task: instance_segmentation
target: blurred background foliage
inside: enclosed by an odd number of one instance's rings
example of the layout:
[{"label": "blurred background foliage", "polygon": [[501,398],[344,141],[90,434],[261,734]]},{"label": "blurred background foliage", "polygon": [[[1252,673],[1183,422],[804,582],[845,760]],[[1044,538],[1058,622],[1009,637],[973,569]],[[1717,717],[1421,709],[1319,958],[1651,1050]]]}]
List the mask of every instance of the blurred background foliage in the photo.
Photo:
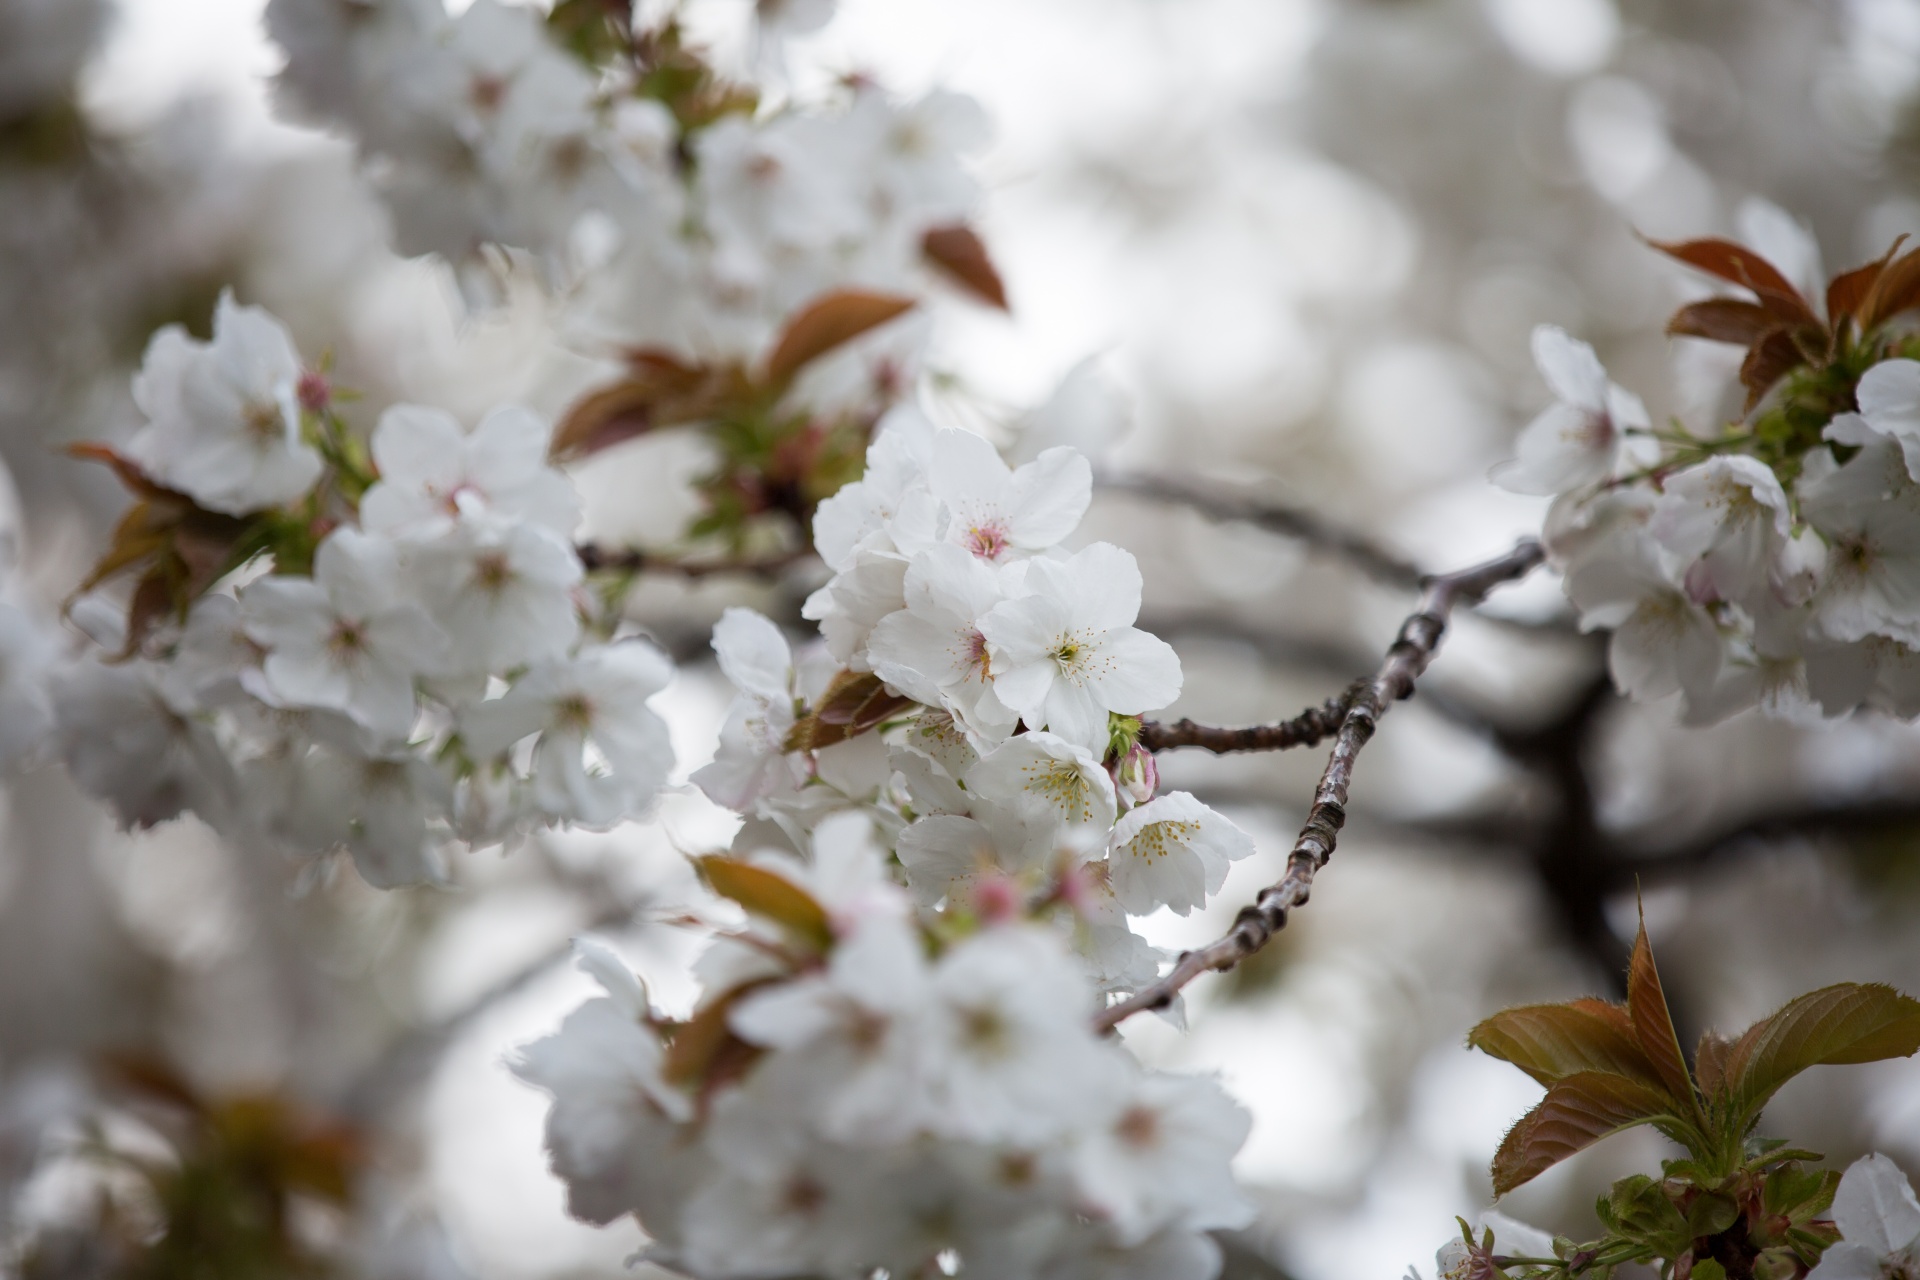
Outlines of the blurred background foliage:
[{"label": "blurred background foliage", "polygon": [[[1807,220],[1836,270],[1920,227],[1920,0],[846,0],[834,25],[801,45],[795,93],[857,68],[906,93],[941,83],[978,95],[997,121],[985,226],[1014,310],[942,315],[936,340],[943,410],[992,429],[1091,352],[1133,392],[1135,427],[1106,464],[1308,509],[1429,569],[1466,563],[1539,526],[1543,504],[1493,490],[1484,474],[1546,395],[1527,355],[1530,328],[1551,321],[1585,337],[1656,415],[1699,425],[1738,410],[1728,352],[1661,336],[1665,315],[1702,287],[1639,239],[1737,232],[1743,202],[1760,196]],[[125,835],[52,769],[10,785],[0,806],[0,1269],[49,1276],[615,1277],[639,1233],[570,1223],[538,1153],[541,1100],[506,1077],[503,1054],[553,1023],[584,987],[563,965],[567,937],[591,929],[611,938],[668,1002],[689,1000],[690,941],[672,921],[703,898],[682,856],[726,841],[727,818],[693,793],[668,796],[655,823],[463,859],[448,890],[375,894],[347,873],[305,880],[186,821]],[[1799,726],[1746,716],[1704,731],[1611,695],[1599,645],[1572,632],[1553,584],[1540,582],[1461,622],[1423,691],[1368,750],[1341,854],[1273,949],[1193,996],[1190,1034],[1144,1019],[1128,1036],[1152,1060],[1220,1073],[1257,1118],[1241,1167],[1266,1212],[1230,1249],[1229,1276],[1397,1277],[1488,1202],[1487,1158],[1538,1088],[1461,1045],[1466,1027],[1497,1007],[1617,986],[1639,891],[1685,1042],[1704,1026],[1741,1027],[1801,990],[1846,978],[1920,988],[1920,734],[1880,718]],[[120,496],[54,446],[132,431],[127,379],[153,326],[176,319],[202,332],[221,286],[287,317],[305,351],[329,351],[363,421],[402,397],[476,413],[504,398],[559,412],[585,378],[532,278],[400,259],[344,144],[273,122],[262,77],[276,65],[248,0],[0,0],[0,414],[5,556],[20,591],[53,605],[99,547]],[[1291,714],[1369,669],[1409,603],[1405,589],[1255,524],[1117,491],[1099,499],[1087,532],[1139,553],[1151,627],[1180,648],[1188,688],[1170,714],[1229,724]],[[641,580],[627,605],[687,666],[665,701],[684,775],[709,755],[725,694],[703,644],[721,608],[747,602],[794,623],[810,579],[800,567],[776,582]],[[1169,947],[1209,938],[1279,865],[1320,762],[1299,756],[1164,759],[1165,779],[1228,809],[1262,841],[1207,914],[1151,923]],[[1920,1169],[1920,1064],[1901,1062],[1796,1081],[1762,1127],[1843,1162],[1876,1147]],[[694,438],[667,431],[582,466],[593,538],[659,545],[684,525],[705,460]],[[1512,1215],[1584,1236],[1596,1191],[1663,1153],[1643,1132],[1602,1144],[1510,1197]],[[742,0],[692,0],[689,23],[723,58],[744,55]]]}]

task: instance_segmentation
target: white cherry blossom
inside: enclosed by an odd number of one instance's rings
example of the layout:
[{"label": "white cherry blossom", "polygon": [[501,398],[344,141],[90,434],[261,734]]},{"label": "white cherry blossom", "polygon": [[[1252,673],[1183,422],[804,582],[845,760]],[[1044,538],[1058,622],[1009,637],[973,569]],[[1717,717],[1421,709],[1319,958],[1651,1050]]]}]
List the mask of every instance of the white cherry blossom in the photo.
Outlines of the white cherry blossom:
[{"label": "white cherry blossom", "polygon": [[1254,1220],[1253,1206],[1236,1186],[1229,1164],[1250,1131],[1252,1118],[1213,1081],[1205,1078],[1147,1074],[1136,1071],[1106,1123],[1091,1127],[1074,1152],[1075,1175],[1086,1200],[1123,1245],[1138,1244],[1165,1227],[1177,1226],[1192,1230],[1239,1228]]},{"label": "white cherry blossom", "polygon": [[554,819],[602,829],[644,810],[664,783],[674,759],[665,724],[647,703],[667,685],[673,673],[667,658],[648,643],[629,641],[586,649],[574,657],[537,664],[502,696],[471,707],[461,720],[462,738],[478,757],[494,756],[537,733],[532,755],[532,797],[541,812]]},{"label": "white cherry blossom", "polygon": [[144,659],[112,664],[90,659],[51,674],[50,689],[57,747],[69,772],[84,791],[110,804],[124,827],[150,827],[191,809],[220,829],[234,813],[238,789],[232,766],[209,727],[167,701],[160,671]]},{"label": "white cherry blossom", "polygon": [[603,1224],[631,1211],[641,1212],[656,1237],[671,1230],[686,1187],[705,1162],[699,1148],[676,1124],[692,1116],[692,1099],[668,1083],[662,1074],[664,1051],[644,989],[628,968],[603,944],[584,939],[576,944],[576,962],[600,982],[607,992],[571,1013],[556,1033],[523,1049],[513,1067],[515,1074],[554,1097],[545,1132],[556,1170],[567,1181],[569,1210],[589,1221]]},{"label": "white cherry blossom", "polygon": [[1008,820],[1018,820],[1050,843],[1063,830],[1105,834],[1113,825],[1118,803],[1112,780],[1095,755],[1076,743],[1047,732],[1030,732],[1014,736],[982,757],[964,779],[980,817],[1004,829]]},{"label": "white cherry blossom", "polygon": [[1108,863],[1110,880],[1115,897],[1130,915],[1144,915],[1164,906],[1183,917],[1223,886],[1231,863],[1256,851],[1252,839],[1233,823],[1185,792],[1171,792],[1130,809],[1114,827]]},{"label": "white cherry blossom", "polygon": [[1091,468],[1083,454],[1065,447],[1049,449],[1016,470],[1010,468],[988,440],[968,432],[947,429],[936,432],[931,443],[929,479],[932,493],[945,506],[946,540],[982,560],[996,562],[1050,548],[1074,532],[1091,501]]},{"label": "white cherry blossom", "polygon": [[1828,547],[1821,583],[1813,601],[1814,622],[1826,636],[1851,642],[1875,634],[1920,643],[1920,511],[1902,501],[1860,500],[1861,487],[1875,483],[1885,471],[1886,451],[1865,448],[1840,469],[1801,486],[1802,509],[1809,523],[1825,538]]},{"label": "white cherry blossom", "polygon": [[928,1072],[925,1013],[931,994],[931,975],[915,928],[899,916],[868,916],[836,947],[825,973],[764,989],[733,1007],[728,1022],[747,1041],[791,1052],[804,1052],[808,1067],[824,1085],[816,1104],[821,1131],[838,1141],[899,1141],[922,1125]]},{"label": "white cherry blossom", "polygon": [[1778,574],[1792,519],[1787,496],[1772,470],[1751,456],[1718,456],[1667,478],[1649,526],[1656,540],[1682,563],[1681,579],[1689,595],[1698,602],[1743,601],[1769,589]]},{"label": "white cherry blossom", "polygon": [[906,608],[887,615],[876,624],[868,642],[868,659],[875,673],[893,687],[927,705],[943,707],[984,741],[998,741],[1014,729],[1018,716],[994,694],[991,663],[979,621],[1000,602],[1020,589],[1025,563],[997,566],[953,545],[932,546],[912,560],[902,581]]},{"label": "white cherry blossom", "polygon": [[448,640],[438,672],[455,676],[504,671],[532,662],[560,658],[580,637],[580,618],[572,591],[583,579],[583,566],[570,544],[547,526],[526,521],[506,522],[478,518],[466,520],[436,538],[407,547],[410,576]]},{"label": "white cherry blossom", "polygon": [[1839,415],[1827,432],[1828,438],[1857,444],[1866,443],[1862,431],[1896,442],[1909,476],[1920,482],[1920,362],[1903,358],[1883,361],[1866,370],[1856,388],[1858,415]]},{"label": "white cherry blossom", "polygon": [[762,798],[788,791],[804,780],[803,764],[786,750],[786,740],[796,721],[797,681],[792,651],[784,635],[772,621],[750,609],[728,608],[714,630],[712,645],[722,671],[738,691],[727,712],[714,761],[694,772],[691,780],[716,802],[740,812],[752,811]]},{"label": "white cherry blossom", "polygon": [[1027,564],[1023,594],[998,605],[981,618],[979,628],[986,640],[997,697],[1021,716],[1030,728],[1043,728],[1100,755],[1107,749],[1109,712],[1130,715],[1162,708],[1177,698],[1182,684],[1179,660],[1169,645],[1132,625],[1140,609],[1142,585],[1137,563],[1130,554],[1108,543],[1096,543],[1062,561],[1039,559]]},{"label": "white cherry blossom", "polygon": [[350,853],[362,878],[376,889],[443,881],[445,872],[436,825],[450,814],[453,788],[445,775],[417,754],[399,753],[369,757],[322,749],[303,762],[287,816],[299,825],[311,853],[342,847]]},{"label": "white cherry blossom", "polygon": [[1833,1200],[1830,1216],[1840,1232],[1841,1240],[1829,1246],[1808,1280],[1895,1280],[1920,1273],[1920,1205],[1904,1172],[1889,1158],[1875,1152],[1856,1161],[1844,1173]]},{"label": "white cherry blossom", "polygon": [[1690,696],[1711,692],[1720,678],[1725,648],[1714,618],[1666,575],[1644,527],[1629,522],[1616,528],[1612,538],[1590,545],[1581,561],[1568,571],[1567,591],[1580,611],[1583,630],[1610,629],[1609,664],[1616,685],[1639,699],[1654,700],[1682,690]]},{"label": "white cherry blossom", "polygon": [[968,1139],[1042,1141],[1101,1111],[1118,1085],[1115,1065],[1089,1030],[1093,993],[1074,960],[1047,931],[1025,926],[1007,926],[980,933],[954,947],[939,963],[934,976],[935,999],[930,1003],[929,1054],[938,1071],[936,1127],[943,1132]]},{"label": "white cherry blossom", "polygon": [[[813,523],[814,546],[824,562],[836,572],[848,569],[860,552],[913,549],[934,536],[936,507],[928,482],[934,426],[915,405],[905,404],[893,408],[881,421],[866,455],[863,478],[842,488],[818,506]],[[904,549],[894,535],[902,521],[914,532]]]},{"label": "white cherry blossom", "polygon": [[437,662],[447,640],[421,606],[405,596],[396,548],[388,539],[341,528],[328,537],[315,553],[312,579],[276,575],[253,582],[240,596],[246,634],[268,652],[261,669],[260,693],[285,705],[328,708],[344,712],[361,725],[387,738],[402,738],[411,730],[416,716],[414,678]]},{"label": "white cherry blossom", "polygon": [[567,477],[545,464],[552,428],[531,411],[515,406],[497,407],[468,432],[446,411],[426,406],[402,404],[385,410],[371,437],[371,450],[381,478],[363,497],[359,514],[366,530],[397,535],[430,536],[448,531],[458,519],[477,517],[531,521],[564,538],[571,536],[580,516],[580,500]]},{"label": "white cherry blossom", "polygon": [[1555,326],[1543,325],[1535,329],[1532,341],[1535,363],[1556,400],[1522,431],[1516,442],[1517,457],[1493,469],[1492,480],[1511,491],[1530,494],[1558,494],[1602,480],[1612,473],[1624,430],[1648,427],[1647,412],[1639,399],[1611,382],[1593,349]]},{"label": "white cherry blossom", "polygon": [[46,737],[52,726],[52,710],[45,685],[57,653],[52,628],[26,610],[0,601],[0,776],[21,765],[46,744]]},{"label": "white cherry blossom", "polygon": [[155,333],[133,385],[133,399],[149,420],[127,445],[127,455],[160,483],[185,493],[210,510],[237,515],[291,502],[306,493],[320,477],[323,461],[302,439],[297,387],[303,369],[291,338],[282,324],[261,308],[236,305],[230,293],[223,293],[215,310],[213,341],[200,343],[176,325]]}]

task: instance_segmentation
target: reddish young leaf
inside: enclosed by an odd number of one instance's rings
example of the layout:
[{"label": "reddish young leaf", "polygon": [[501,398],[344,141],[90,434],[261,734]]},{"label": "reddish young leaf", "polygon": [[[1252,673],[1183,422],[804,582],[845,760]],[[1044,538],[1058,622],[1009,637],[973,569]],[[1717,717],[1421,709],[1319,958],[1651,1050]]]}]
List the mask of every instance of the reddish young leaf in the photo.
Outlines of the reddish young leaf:
[{"label": "reddish young leaf", "polygon": [[747,1063],[759,1052],[733,1035],[728,1021],[732,1005],[763,983],[750,982],[731,989],[708,1003],[674,1032],[663,1058],[662,1075],[670,1083],[685,1086],[705,1083],[719,1067],[730,1065],[744,1069],[738,1060],[745,1049]]},{"label": "reddish young leaf", "polygon": [[1469,1033],[1467,1044],[1518,1067],[1546,1086],[1564,1077],[1583,1072],[1605,1072],[1632,1078],[1655,1088],[1663,1087],[1663,1080],[1636,1040],[1633,1024],[1624,1008],[1594,999],[1583,999],[1564,1004],[1528,1006],[1505,1010],[1482,1021]]},{"label": "reddish young leaf", "polygon": [[1782,377],[1806,363],[1805,354],[1787,330],[1775,330],[1750,350],[1740,369],[1740,380],[1748,391],[1745,407],[1749,412]]},{"label": "reddish young leaf", "polygon": [[1767,260],[1744,246],[1718,237],[1681,242],[1647,241],[1652,247],[1688,265],[1755,293],[1765,308],[1789,324],[1819,326],[1819,321],[1810,305],[1792,284]]},{"label": "reddish young leaf", "polygon": [[1701,1092],[1710,1098],[1722,1091],[1726,1077],[1727,1059],[1734,1043],[1708,1030],[1701,1035],[1696,1047],[1694,1071]]},{"label": "reddish young leaf", "polygon": [[975,232],[964,224],[932,229],[925,233],[922,243],[924,257],[943,274],[980,300],[1003,311],[1010,310],[1004,285],[990,258],[984,244]]},{"label": "reddish young leaf", "polygon": [[1835,276],[1830,280],[1827,291],[1827,308],[1830,327],[1838,334],[1844,320],[1858,314],[1872,295],[1879,280],[1906,238],[1901,234],[1881,258],[1854,269]]},{"label": "reddish young leaf", "polygon": [[65,450],[69,456],[82,460],[99,462],[113,470],[116,476],[127,489],[138,497],[150,500],[171,500],[184,505],[192,505],[192,500],[184,494],[161,485],[146,474],[138,465],[110,446],[91,442],[79,442],[67,446]]},{"label": "reddish young leaf", "polygon": [[1669,336],[1691,336],[1744,346],[1749,346],[1781,328],[1780,320],[1760,304],[1732,298],[1712,298],[1689,304],[1680,308],[1669,321],[1666,330]]},{"label": "reddish young leaf", "polygon": [[912,705],[912,700],[887,690],[880,678],[872,674],[843,671],[836,675],[818,705],[807,715],[799,719],[790,731],[785,744],[787,751],[815,750],[847,740],[873,729]]},{"label": "reddish young leaf", "polygon": [[1892,260],[1877,278],[1856,315],[1862,331],[1870,331],[1894,316],[1920,303],[1920,248]]},{"label": "reddish young leaf", "polygon": [[1803,995],[1752,1027],[1727,1051],[1724,1075],[1726,1095],[1750,1123],[1773,1094],[1792,1077],[1815,1065],[1853,1064],[1910,1056],[1920,1049],[1920,1002],[1882,984],[1838,984]]},{"label": "reddish young leaf", "polygon": [[125,637],[120,656],[125,659],[136,654],[157,625],[176,610],[179,591],[171,576],[160,567],[145,574],[137,584],[129,603]]},{"label": "reddish young leaf", "polygon": [[1506,1136],[1494,1158],[1491,1170],[1496,1197],[1508,1193],[1558,1162],[1613,1133],[1642,1124],[1663,1120],[1687,1123],[1686,1117],[1673,1114],[1673,1100],[1662,1090],[1614,1073],[1584,1071],[1553,1082],[1542,1102],[1524,1116]]},{"label": "reddish young leaf", "polygon": [[784,877],[762,867],[723,856],[708,856],[697,859],[696,863],[707,883],[715,892],[738,903],[748,911],[779,923],[817,949],[825,950],[832,946],[833,937],[824,908],[807,892]]},{"label": "reddish young leaf", "polygon": [[565,412],[554,433],[549,455],[556,459],[583,457],[656,429],[708,420],[730,402],[751,394],[739,370],[684,364],[664,353],[642,350],[629,355],[630,376],[584,395]]},{"label": "reddish young leaf", "polygon": [[1637,934],[1629,964],[1627,1005],[1637,1041],[1664,1088],[1682,1108],[1680,1115],[1697,1116],[1694,1088],[1670,1015],[1642,920]]},{"label": "reddish young leaf", "polygon": [[831,292],[809,304],[789,320],[767,360],[763,380],[769,387],[783,387],[809,363],[904,313],[916,304],[912,298],[876,292],[850,289]]}]

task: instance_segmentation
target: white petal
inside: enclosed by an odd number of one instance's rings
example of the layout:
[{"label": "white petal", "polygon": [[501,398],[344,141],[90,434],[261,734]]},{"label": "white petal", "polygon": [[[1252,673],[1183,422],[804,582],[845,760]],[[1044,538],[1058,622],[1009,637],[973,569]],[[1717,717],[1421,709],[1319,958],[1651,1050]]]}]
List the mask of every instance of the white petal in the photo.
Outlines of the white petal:
[{"label": "white petal", "polygon": [[1831,1215],[1846,1242],[1864,1246],[1881,1256],[1904,1249],[1920,1237],[1920,1205],[1904,1172],[1889,1158],[1876,1152],[1858,1160],[1846,1170],[1835,1195]]},{"label": "white petal", "polygon": [[1016,546],[1031,550],[1047,549],[1067,537],[1077,527],[1091,501],[1091,466],[1083,455],[1071,448],[1057,447],[1043,452],[1036,460],[1019,468],[1013,475],[1010,501],[1011,537]]},{"label": "white petal", "polygon": [[1184,680],[1178,656],[1167,643],[1152,635],[1130,626],[1110,634],[1102,644],[1102,661],[1088,678],[1107,709],[1129,715],[1165,708],[1179,696]]},{"label": "white petal", "polygon": [[785,637],[773,622],[755,611],[739,607],[729,607],[715,626],[712,645],[724,675],[741,691],[771,703],[786,704],[792,700],[793,664],[791,650]]},{"label": "white petal", "polygon": [[1591,346],[1575,339],[1557,326],[1541,325],[1535,328],[1532,337],[1532,352],[1541,375],[1557,398],[1590,414],[1605,414],[1608,408],[1607,394],[1609,382],[1605,369]]}]

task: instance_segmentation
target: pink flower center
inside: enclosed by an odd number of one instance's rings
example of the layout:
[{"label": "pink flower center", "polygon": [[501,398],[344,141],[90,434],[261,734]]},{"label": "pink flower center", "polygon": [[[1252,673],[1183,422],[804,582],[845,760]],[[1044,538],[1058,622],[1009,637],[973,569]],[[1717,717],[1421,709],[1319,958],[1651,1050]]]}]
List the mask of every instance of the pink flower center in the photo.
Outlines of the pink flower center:
[{"label": "pink flower center", "polygon": [[985,637],[979,631],[974,631],[969,634],[967,642],[966,661],[969,671],[976,671],[982,680],[990,678],[990,658]]},{"label": "pink flower center", "polygon": [[1011,547],[1006,529],[996,521],[972,526],[968,529],[963,545],[978,558],[995,561]]}]

